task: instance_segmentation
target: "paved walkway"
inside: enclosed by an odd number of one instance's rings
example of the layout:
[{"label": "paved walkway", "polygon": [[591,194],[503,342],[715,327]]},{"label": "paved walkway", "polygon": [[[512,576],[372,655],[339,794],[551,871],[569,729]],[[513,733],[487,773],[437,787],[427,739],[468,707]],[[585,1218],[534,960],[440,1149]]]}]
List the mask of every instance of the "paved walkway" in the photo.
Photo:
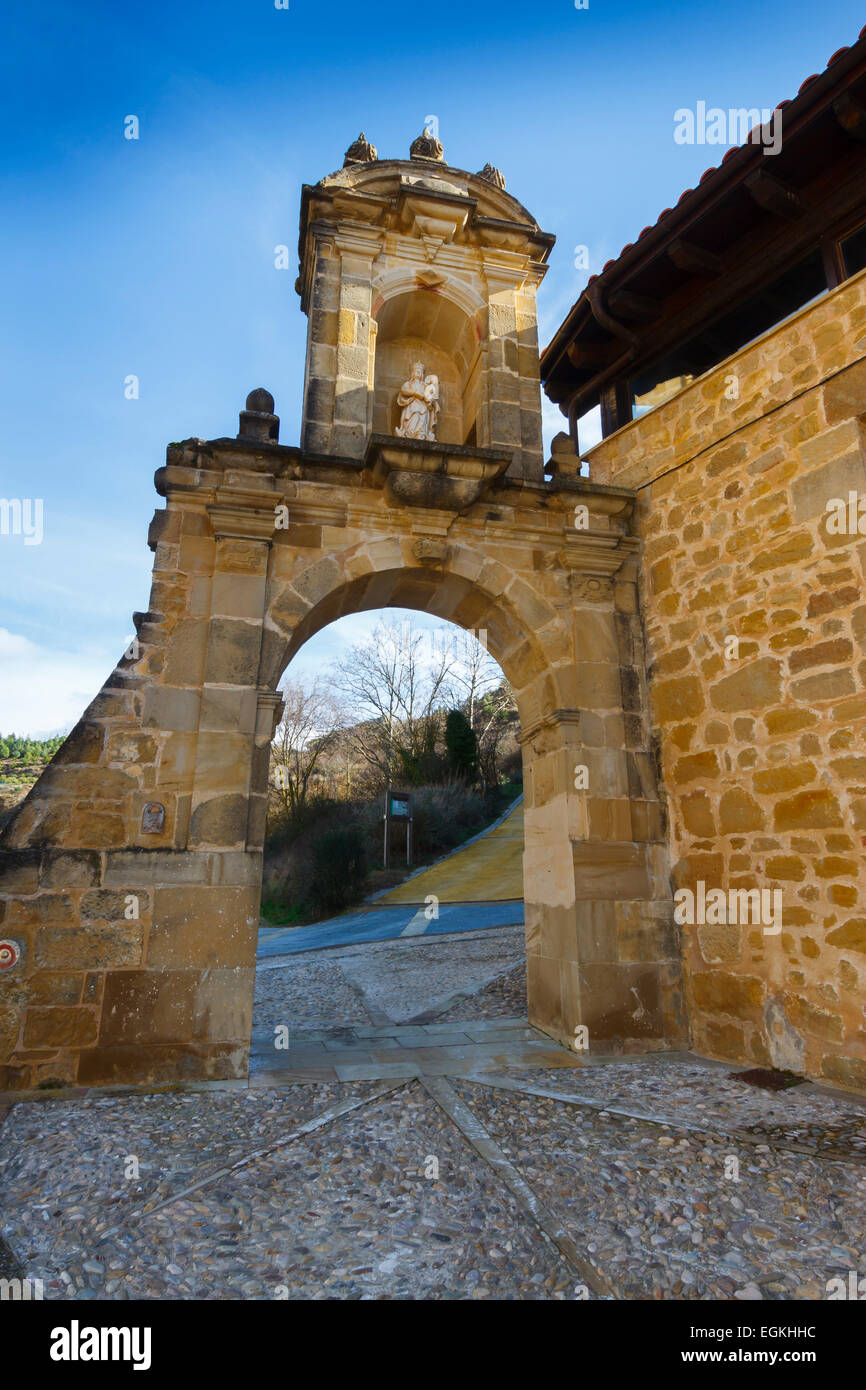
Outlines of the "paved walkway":
[{"label": "paved walkway", "polygon": [[[8,1269],[44,1280],[47,1300],[205,1299],[822,1300],[866,1269],[866,1102],[806,1084],[773,1094],[748,1084],[734,1069],[684,1054],[611,1059],[572,1055],[527,1027],[521,928],[402,938],[261,961],[254,1016],[258,1062],[250,1082],[140,1094],[51,1095],[12,1105],[0,1127],[0,1233]],[[275,1048],[276,1030],[286,1027],[290,1047]]]},{"label": "paved walkway", "polygon": [[274,1034],[266,1030],[253,1033],[250,1084],[267,1086],[297,1081],[367,1081],[430,1076],[466,1075],[526,1067],[563,1067],[579,1065],[571,1055],[521,1018],[474,1022],[391,1025],[363,1028],[349,1027],[290,1032],[287,1047],[276,1050]]}]

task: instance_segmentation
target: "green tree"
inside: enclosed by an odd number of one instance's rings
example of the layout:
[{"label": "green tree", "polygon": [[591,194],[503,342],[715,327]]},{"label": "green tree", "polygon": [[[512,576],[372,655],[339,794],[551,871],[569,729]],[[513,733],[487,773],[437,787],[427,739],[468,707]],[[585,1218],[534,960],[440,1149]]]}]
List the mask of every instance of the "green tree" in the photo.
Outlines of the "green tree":
[{"label": "green tree", "polygon": [[478,743],[474,730],[463,712],[458,709],[453,709],[448,712],[445,729],[445,742],[449,765],[454,773],[469,782],[475,780],[478,768]]}]

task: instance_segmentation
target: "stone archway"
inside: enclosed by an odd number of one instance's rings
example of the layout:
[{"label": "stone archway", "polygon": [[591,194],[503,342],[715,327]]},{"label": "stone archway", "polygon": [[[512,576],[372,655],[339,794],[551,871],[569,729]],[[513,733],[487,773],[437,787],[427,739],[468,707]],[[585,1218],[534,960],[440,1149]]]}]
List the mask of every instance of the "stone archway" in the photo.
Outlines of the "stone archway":
[{"label": "stone archway", "polygon": [[[249,399],[238,438],[171,446],[155,481],[167,503],[150,528],[155,557],[150,609],[135,616],[138,637],[3,834],[4,936],[14,941],[19,959],[3,976],[2,1083],[7,1089],[57,1081],[87,1084],[244,1076],[247,1068],[270,742],[279,712],[278,679],[294,652],[316,628],[345,613],[392,604],[423,609],[468,628],[487,628],[489,648],[515,685],[520,709],[527,789],[525,868],[530,1019],[564,1043],[583,1024],[596,1051],[682,1045],[685,1038],[661,811],[648,735],[629,492],[567,477],[552,485],[504,477],[510,453],[372,437],[363,460],[323,458],[275,443],[271,398],[259,391]],[[587,525],[575,528],[575,503],[586,508]]]},{"label": "stone archway", "polygon": [[[400,603],[488,633],[488,643],[517,691],[525,769],[525,875],[530,1021],[567,1044],[582,1027],[593,1050],[680,1046],[686,1039],[662,810],[651,748],[630,491],[588,483],[573,452],[557,450],[544,479],[535,295],[553,243],[489,164],[476,175],[446,165],[441,146],[422,137],[405,160],[378,160],[372,147],[351,146],[343,169],[302,190],[299,292],[308,327],[300,449],[280,445],[273,398],[263,389],[248,396],[237,437],[171,445],[155,482],[167,505],[155,515],[148,541],[156,553],[149,610],[134,616],[138,636],[2,835],[1,1088],[244,1076],[248,1062],[270,746],[281,703],[276,684],[294,652],[315,627],[348,612]],[[387,398],[401,360],[388,341],[443,354],[455,394],[450,429],[430,442],[397,438]]]}]

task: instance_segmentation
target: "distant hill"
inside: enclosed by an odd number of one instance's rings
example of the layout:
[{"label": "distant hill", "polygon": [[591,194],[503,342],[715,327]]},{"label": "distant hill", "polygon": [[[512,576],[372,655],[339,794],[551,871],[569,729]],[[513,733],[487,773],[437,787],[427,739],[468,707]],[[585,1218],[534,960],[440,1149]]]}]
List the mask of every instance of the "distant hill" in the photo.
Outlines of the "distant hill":
[{"label": "distant hill", "polygon": [[26,795],[54,754],[64,741],[64,734],[41,740],[12,734],[0,734],[0,817],[4,818]]}]

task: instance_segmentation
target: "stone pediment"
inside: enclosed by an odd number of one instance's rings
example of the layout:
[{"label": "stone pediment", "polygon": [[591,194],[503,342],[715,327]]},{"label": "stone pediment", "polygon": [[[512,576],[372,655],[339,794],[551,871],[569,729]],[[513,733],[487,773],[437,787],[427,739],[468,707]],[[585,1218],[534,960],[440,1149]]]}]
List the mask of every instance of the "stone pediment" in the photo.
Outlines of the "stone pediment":
[{"label": "stone pediment", "polygon": [[506,471],[512,459],[512,451],[464,446],[423,440],[401,439],[388,435],[372,434],[369,440],[365,457],[365,481],[384,490],[387,501],[394,507],[418,507],[427,510],[439,510],[462,514],[469,510]]},{"label": "stone pediment", "polygon": [[340,187],[375,195],[393,196],[403,182],[441,188],[479,199],[485,214],[522,220],[531,226],[536,225],[533,217],[513,195],[479,175],[444,163],[426,163],[411,159],[380,159],[376,162],[341,169],[321,179],[317,186],[322,192]]}]

